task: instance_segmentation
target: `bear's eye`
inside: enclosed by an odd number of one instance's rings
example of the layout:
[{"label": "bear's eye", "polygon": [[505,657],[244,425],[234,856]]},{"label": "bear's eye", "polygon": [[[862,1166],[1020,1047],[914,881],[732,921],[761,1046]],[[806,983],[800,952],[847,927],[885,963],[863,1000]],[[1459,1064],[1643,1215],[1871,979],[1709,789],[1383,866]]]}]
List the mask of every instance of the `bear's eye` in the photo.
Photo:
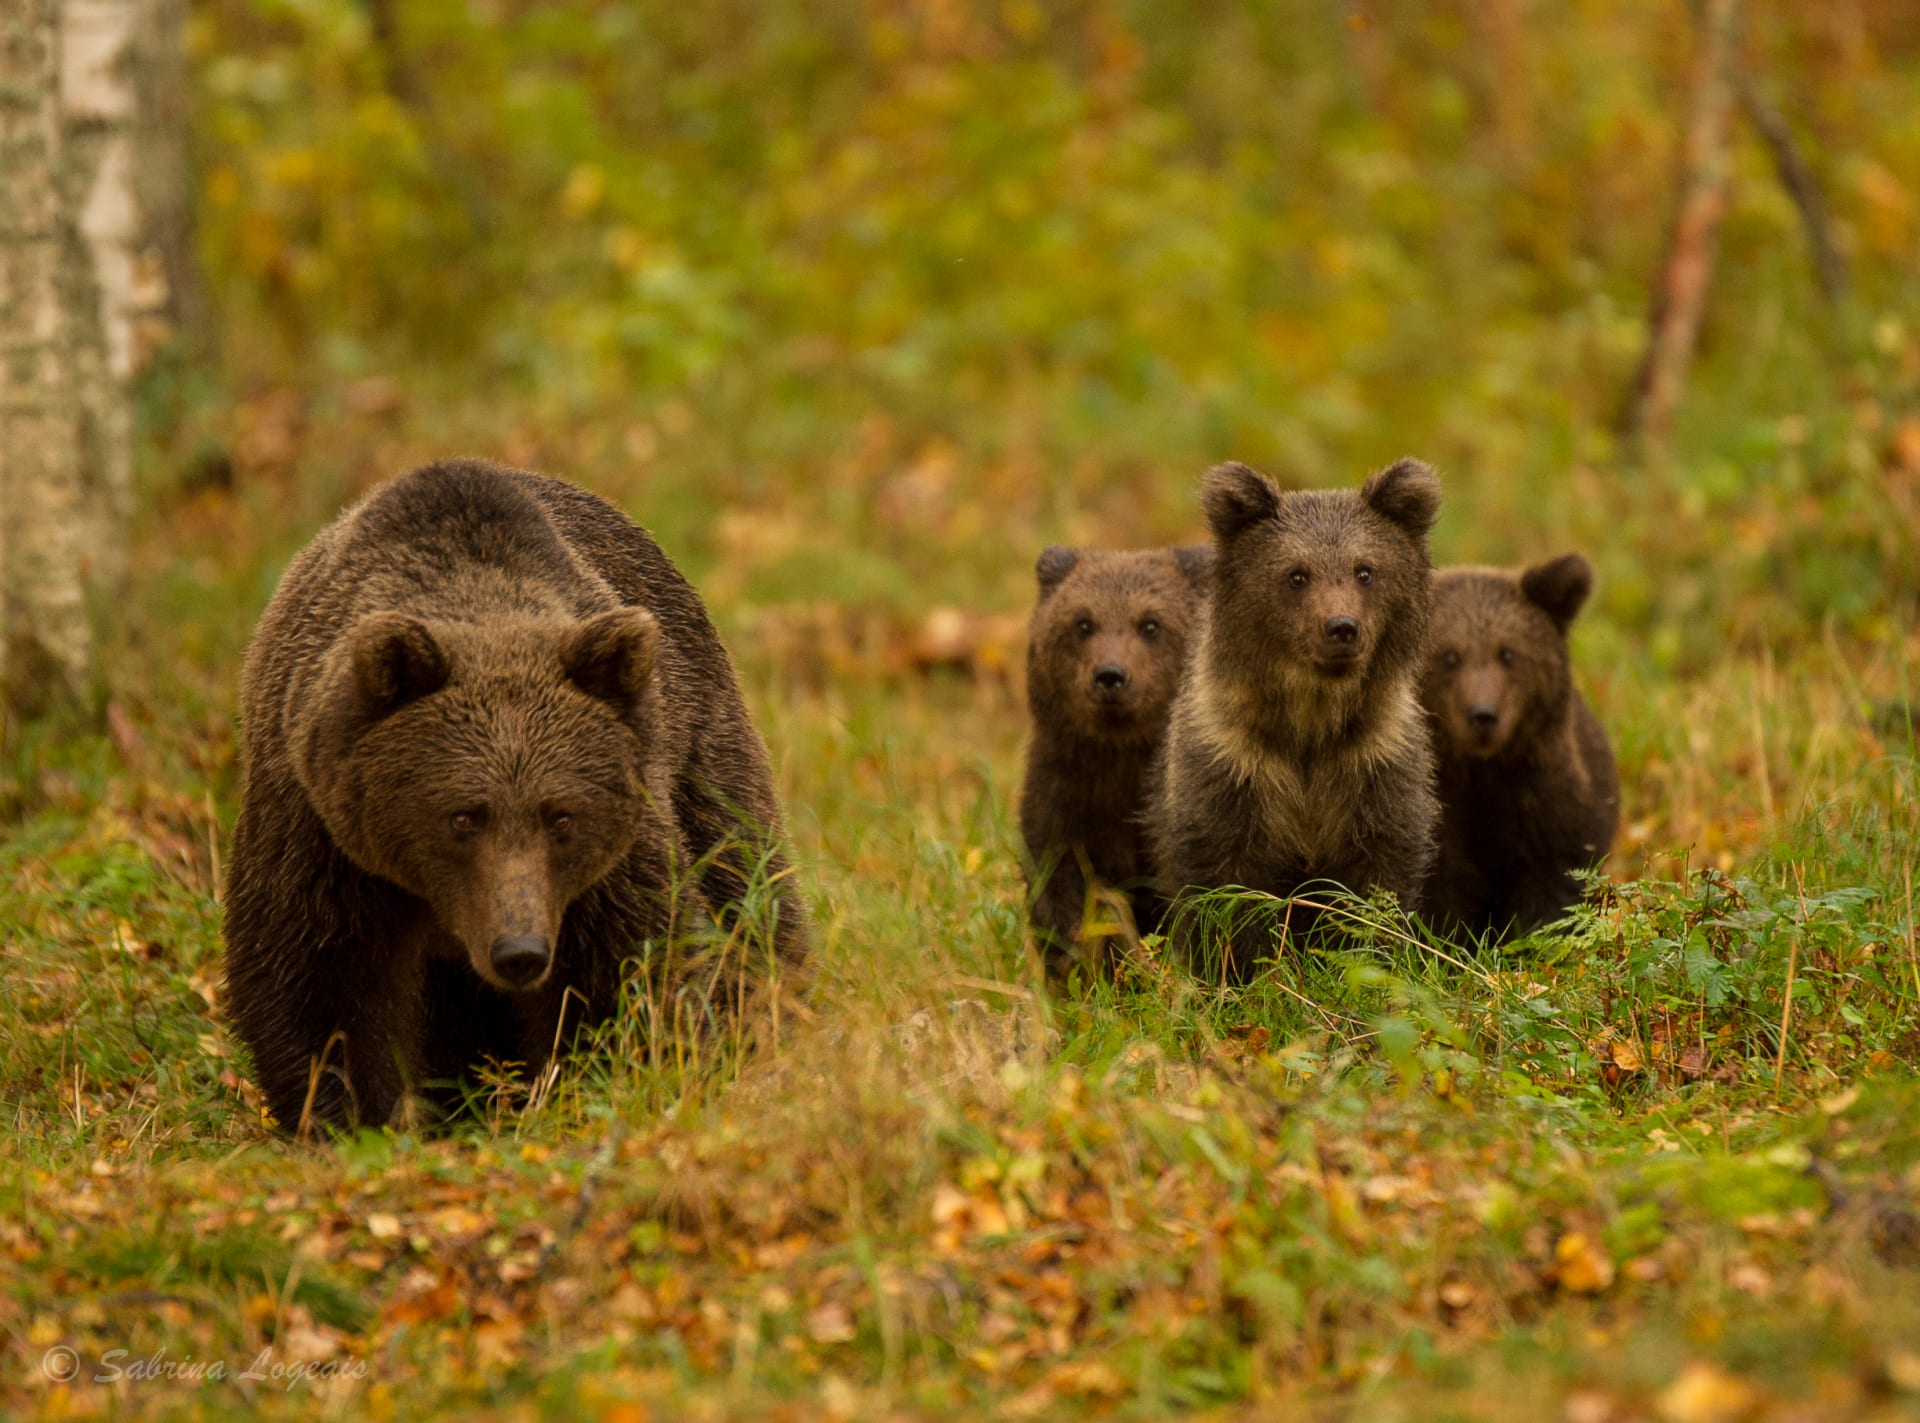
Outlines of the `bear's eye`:
[{"label": "bear's eye", "polygon": [[1373,570],[1369,565],[1361,564],[1356,567],[1355,574],[1356,581],[1362,585],[1369,585],[1373,579]]},{"label": "bear's eye", "polygon": [[1461,660],[1460,655],[1456,650],[1448,649],[1442,655],[1442,663],[1445,669],[1449,671],[1457,670]]},{"label": "bear's eye", "polygon": [[558,838],[564,838],[571,831],[574,821],[573,816],[569,813],[562,811],[553,813],[549,818],[549,833]]},{"label": "bear's eye", "polygon": [[1288,576],[1289,582],[1293,588],[1298,589],[1304,588],[1308,581],[1308,573],[1302,569],[1293,569]]},{"label": "bear's eye", "polygon": [[1082,617],[1075,624],[1076,631],[1083,638],[1090,637],[1096,629],[1091,619]]},{"label": "bear's eye", "polygon": [[453,813],[450,818],[450,826],[456,834],[465,835],[472,833],[485,821],[485,811],[481,807]]},{"label": "bear's eye", "polygon": [[1502,647],[1497,654],[1501,665],[1511,667],[1516,663],[1516,653],[1509,647]]},{"label": "bear's eye", "polygon": [[1150,640],[1156,637],[1160,631],[1160,622],[1154,618],[1147,618],[1140,623],[1139,628],[1140,635],[1144,638]]}]

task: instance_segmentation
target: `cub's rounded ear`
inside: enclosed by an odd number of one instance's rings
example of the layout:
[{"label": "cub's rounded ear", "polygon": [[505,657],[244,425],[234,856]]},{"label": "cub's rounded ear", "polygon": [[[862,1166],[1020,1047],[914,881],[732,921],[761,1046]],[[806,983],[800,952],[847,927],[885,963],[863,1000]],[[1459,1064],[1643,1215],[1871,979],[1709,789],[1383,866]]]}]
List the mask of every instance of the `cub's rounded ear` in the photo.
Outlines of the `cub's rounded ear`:
[{"label": "cub's rounded ear", "polygon": [[1214,466],[1204,477],[1202,489],[1202,508],[1216,539],[1224,544],[1257,523],[1278,514],[1281,494],[1271,480],[1242,463],[1229,462]]},{"label": "cub's rounded ear", "polygon": [[1520,588],[1525,597],[1548,614],[1564,633],[1587,601],[1593,587],[1593,571],[1587,559],[1576,551],[1525,569],[1520,576]]},{"label": "cub's rounded ear", "polygon": [[1079,555],[1076,549],[1061,545],[1052,545],[1043,549],[1036,562],[1035,572],[1042,599],[1050,595],[1077,565]]},{"label": "cub's rounded ear", "polygon": [[566,676],[582,691],[611,705],[622,717],[631,719],[642,706],[658,655],[659,627],[652,613],[642,607],[624,606],[597,615],[576,625],[566,636],[559,655]]},{"label": "cub's rounded ear", "polygon": [[1216,550],[1209,544],[1179,546],[1172,549],[1173,558],[1181,573],[1196,591],[1204,594],[1210,589]]},{"label": "cub's rounded ear", "polygon": [[1361,498],[1366,505],[1416,538],[1425,539],[1437,518],[1441,494],[1439,479],[1430,466],[1417,459],[1403,458],[1370,477],[1362,486]]},{"label": "cub's rounded ear", "polygon": [[381,718],[443,687],[449,676],[449,660],[425,623],[413,616],[394,611],[373,613],[357,623],[350,635],[351,667],[356,688],[368,713]]}]

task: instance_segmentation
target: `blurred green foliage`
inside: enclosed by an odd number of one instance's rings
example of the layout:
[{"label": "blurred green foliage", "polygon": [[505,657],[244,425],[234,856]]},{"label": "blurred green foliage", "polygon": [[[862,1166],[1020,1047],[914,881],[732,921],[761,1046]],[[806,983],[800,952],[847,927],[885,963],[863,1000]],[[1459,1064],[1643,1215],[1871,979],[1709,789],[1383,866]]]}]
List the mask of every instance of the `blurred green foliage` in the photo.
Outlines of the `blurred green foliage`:
[{"label": "blurred green foliage", "polygon": [[[1751,132],[1737,130],[1735,182],[1703,348],[1671,463],[1649,472],[1625,463],[1610,431],[1641,345],[1647,292],[1662,251],[1692,37],[1684,4],[1165,0],[777,0],[671,5],[585,0],[211,0],[195,9],[204,238],[234,379],[310,386],[375,372],[531,412],[554,428],[618,418],[602,460],[653,469],[649,521],[749,504],[794,521],[748,601],[794,595],[1020,601],[1029,548],[1050,537],[1135,543],[1194,533],[1193,479],[1216,458],[1242,457],[1294,482],[1343,482],[1407,450],[1436,459],[1450,479],[1443,555],[1508,561],[1575,541],[1596,553],[1606,579],[1600,622],[1665,662],[1836,618],[1868,636],[1920,589],[1914,531],[1920,470],[1920,4],[1899,0],[1751,5],[1746,61],[1796,129],[1832,207],[1852,274],[1852,299],[1829,309],[1813,283],[1795,210]],[[821,548],[876,550],[882,565],[839,589]],[[694,563],[730,552],[706,526],[686,528]]]}]

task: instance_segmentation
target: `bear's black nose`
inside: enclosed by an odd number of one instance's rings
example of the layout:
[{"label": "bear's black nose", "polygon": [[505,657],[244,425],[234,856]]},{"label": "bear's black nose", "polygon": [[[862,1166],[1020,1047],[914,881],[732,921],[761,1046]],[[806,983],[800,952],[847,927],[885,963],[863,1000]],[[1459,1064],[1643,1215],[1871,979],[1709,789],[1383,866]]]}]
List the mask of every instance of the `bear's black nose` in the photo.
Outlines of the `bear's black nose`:
[{"label": "bear's black nose", "polygon": [[1490,730],[1498,721],[1498,711],[1493,705],[1479,704],[1469,708],[1468,719],[1473,727],[1480,730]]},{"label": "bear's black nose", "polygon": [[1096,668],[1093,674],[1094,685],[1103,692],[1114,692],[1125,686],[1128,680],[1128,671],[1117,664],[1105,664]]},{"label": "bear's black nose", "polygon": [[525,986],[537,979],[546,968],[550,959],[550,946],[544,938],[528,935],[502,936],[492,945],[491,964],[502,979],[517,987]]},{"label": "bear's black nose", "polygon": [[1327,619],[1323,627],[1324,635],[1329,641],[1341,646],[1350,646],[1357,640],[1359,625],[1356,618],[1342,615]]}]

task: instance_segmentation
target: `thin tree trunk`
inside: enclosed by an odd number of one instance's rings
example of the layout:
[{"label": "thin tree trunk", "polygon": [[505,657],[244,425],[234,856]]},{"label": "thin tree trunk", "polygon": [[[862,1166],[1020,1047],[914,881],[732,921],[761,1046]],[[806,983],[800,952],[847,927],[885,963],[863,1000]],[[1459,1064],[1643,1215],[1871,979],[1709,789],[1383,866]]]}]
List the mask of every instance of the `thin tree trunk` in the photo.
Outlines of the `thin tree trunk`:
[{"label": "thin tree trunk", "polygon": [[400,30],[397,0],[361,0],[375,48],[380,56],[386,92],[409,116],[424,144],[433,167],[448,184],[464,210],[475,242],[485,242],[497,227],[485,186],[459,157],[457,148],[449,142],[437,116],[428,84],[405,51]]},{"label": "thin tree trunk", "polygon": [[1647,346],[1622,423],[1624,433],[1648,454],[1664,448],[1684,389],[1712,277],[1719,228],[1727,207],[1729,179],[1727,137],[1742,0],[1706,0],[1697,8],[1698,50],[1693,68],[1688,118],[1678,177],[1678,199],[1664,264],[1653,293]]},{"label": "thin tree trunk", "polygon": [[142,367],[141,353],[174,338],[181,341],[188,352],[202,357],[211,354],[214,342],[211,306],[198,256],[193,194],[190,109],[191,95],[185,40],[188,0],[141,0],[132,49],[132,75],[139,117],[134,133],[135,185],[145,238],[144,332],[136,331],[136,371]]},{"label": "thin tree trunk", "polygon": [[1846,292],[1846,268],[1837,248],[1822,192],[1783,114],[1768,104],[1751,76],[1742,72],[1736,80],[1741,107],[1767,147],[1781,182],[1795,203],[1802,224],[1820,291],[1829,302],[1839,302]]},{"label": "thin tree trunk", "polygon": [[134,132],[138,98],[132,81],[133,46],[142,0],[60,0],[62,191],[70,221],[66,258],[67,301],[75,389],[82,417],[82,510],[94,576],[112,587],[125,573],[122,532],[130,519],[132,442],[129,386],[138,360],[145,356],[136,335],[155,298],[152,281],[143,280],[144,228],[136,191]]},{"label": "thin tree trunk", "polygon": [[391,97],[405,109],[417,112],[424,107],[424,95],[416,75],[401,46],[395,0],[363,0],[375,47],[381,56],[387,90]]},{"label": "thin tree trunk", "polygon": [[0,212],[0,604],[4,610],[4,636],[0,636],[0,683],[10,706],[31,712],[80,692],[89,672],[91,641],[85,603],[82,467],[65,282],[67,233],[61,191],[62,135],[58,101],[60,41],[56,0],[0,0],[0,190],[8,199]]}]

